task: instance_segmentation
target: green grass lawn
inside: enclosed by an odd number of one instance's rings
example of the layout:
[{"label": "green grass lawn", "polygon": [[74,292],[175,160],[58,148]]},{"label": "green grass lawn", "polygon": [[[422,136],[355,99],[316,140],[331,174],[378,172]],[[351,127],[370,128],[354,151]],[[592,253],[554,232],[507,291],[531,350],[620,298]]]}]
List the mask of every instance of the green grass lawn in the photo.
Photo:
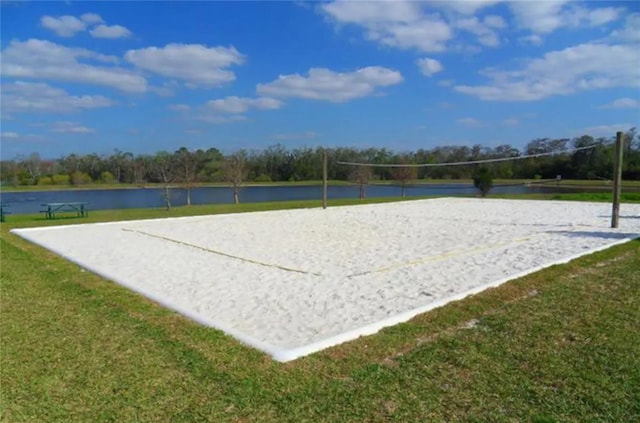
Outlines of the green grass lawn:
[{"label": "green grass lawn", "polygon": [[[45,223],[41,216],[12,216],[0,229],[0,330],[0,400],[1,420],[9,422],[130,421],[293,422],[382,422],[393,421],[546,422],[639,421],[640,413],[640,241],[633,241],[559,266],[555,266],[425,314],[381,332],[286,364],[278,363],[218,331],[198,325],[130,291],[93,274],[7,232],[13,227],[232,212],[318,206],[319,201],[187,207],[171,210],[94,211],[88,219],[61,219]],[[331,205],[357,202],[348,199]]]}]

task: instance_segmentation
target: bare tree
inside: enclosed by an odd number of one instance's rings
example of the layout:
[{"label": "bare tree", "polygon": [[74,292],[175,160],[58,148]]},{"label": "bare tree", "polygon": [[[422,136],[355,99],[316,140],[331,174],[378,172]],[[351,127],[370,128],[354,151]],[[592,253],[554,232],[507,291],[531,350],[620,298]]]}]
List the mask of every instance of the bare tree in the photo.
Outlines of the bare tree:
[{"label": "bare tree", "polygon": [[41,176],[42,172],[42,162],[39,153],[31,153],[27,158],[22,160],[22,164],[25,169],[32,179],[34,185],[37,185]]},{"label": "bare tree", "polygon": [[[417,179],[417,168],[413,167],[408,167],[400,167],[392,168],[391,173],[391,177],[395,180],[401,182],[401,196],[405,198],[405,187],[407,183],[413,180]],[[402,160],[400,164],[407,164],[407,160]]]},{"label": "bare tree", "polygon": [[358,166],[350,173],[349,178],[350,181],[359,185],[359,198],[364,200],[366,186],[372,177],[373,173],[371,167],[365,166]]},{"label": "bare tree", "polygon": [[181,147],[175,154],[176,162],[177,179],[182,183],[186,191],[186,205],[191,206],[191,190],[197,179],[197,162],[195,154],[190,151],[185,147]]},{"label": "bare tree", "polygon": [[226,158],[222,167],[222,172],[224,179],[232,184],[234,205],[239,203],[239,192],[241,184],[246,180],[248,175],[247,156],[246,151],[242,150],[235,153]]},{"label": "bare tree", "polygon": [[152,160],[152,165],[156,178],[163,184],[164,190],[163,198],[168,212],[171,208],[170,185],[175,179],[175,164],[172,155],[165,151],[161,151],[155,155]]}]

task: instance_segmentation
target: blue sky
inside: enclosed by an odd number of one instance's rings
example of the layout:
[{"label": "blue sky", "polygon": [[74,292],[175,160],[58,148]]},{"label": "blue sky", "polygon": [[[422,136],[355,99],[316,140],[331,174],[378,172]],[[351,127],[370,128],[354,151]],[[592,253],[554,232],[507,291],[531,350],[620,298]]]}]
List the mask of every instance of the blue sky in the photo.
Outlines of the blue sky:
[{"label": "blue sky", "polygon": [[1,7],[2,159],[37,152],[48,159],[71,153],[109,154],[115,149],[139,154],[180,148],[259,149],[278,143],[288,147],[317,146],[385,147],[398,151],[446,145],[522,146],[538,137],[608,136],[640,124],[640,2],[478,1],[457,2],[363,2],[59,2],[3,1]]}]

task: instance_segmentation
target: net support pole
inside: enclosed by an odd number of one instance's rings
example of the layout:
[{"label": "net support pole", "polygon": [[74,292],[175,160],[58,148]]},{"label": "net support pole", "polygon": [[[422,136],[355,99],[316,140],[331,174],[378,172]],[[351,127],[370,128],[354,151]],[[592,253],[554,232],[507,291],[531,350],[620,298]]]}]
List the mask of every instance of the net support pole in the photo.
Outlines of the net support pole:
[{"label": "net support pole", "polygon": [[613,200],[612,211],[611,228],[618,228],[619,224],[619,215],[621,191],[622,172],[623,154],[623,132],[619,131],[616,133],[615,156],[613,190]]},{"label": "net support pole", "polygon": [[326,148],[323,152],[323,184],[322,205],[323,209],[327,209],[327,203],[328,181],[328,158]]}]

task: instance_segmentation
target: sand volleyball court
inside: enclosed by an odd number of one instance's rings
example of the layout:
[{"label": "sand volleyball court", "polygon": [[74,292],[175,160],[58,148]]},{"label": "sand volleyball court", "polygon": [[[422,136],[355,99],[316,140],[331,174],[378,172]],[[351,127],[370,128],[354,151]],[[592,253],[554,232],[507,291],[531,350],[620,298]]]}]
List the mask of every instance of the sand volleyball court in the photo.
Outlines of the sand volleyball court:
[{"label": "sand volleyball court", "polygon": [[201,323],[216,328],[285,362],[376,331],[434,308],[532,272],[640,236],[640,204],[622,204],[619,229],[610,229],[610,203],[561,202],[452,198],[392,203],[219,215],[21,229],[11,231],[105,277]]}]

